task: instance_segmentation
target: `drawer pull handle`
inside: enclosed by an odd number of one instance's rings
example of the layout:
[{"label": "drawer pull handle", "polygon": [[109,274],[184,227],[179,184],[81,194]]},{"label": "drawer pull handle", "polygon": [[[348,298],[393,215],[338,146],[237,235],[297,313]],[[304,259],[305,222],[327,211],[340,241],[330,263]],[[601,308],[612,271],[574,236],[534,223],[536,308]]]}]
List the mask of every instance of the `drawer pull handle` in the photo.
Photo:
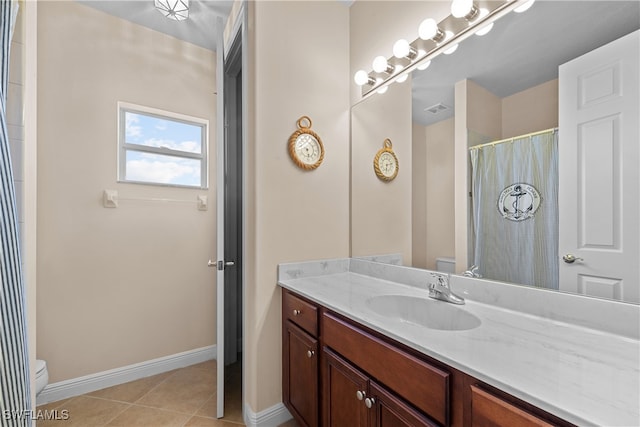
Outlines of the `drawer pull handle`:
[{"label": "drawer pull handle", "polygon": [[371,409],[372,407],[375,403],[375,399],[373,398],[366,398],[364,401],[367,408]]},{"label": "drawer pull handle", "polygon": [[358,390],[356,394],[357,399],[361,401],[366,397],[366,393],[363,391]]},{"label": "drawer pull handle", "polygon": [[293,310],[293,315],[296,316],[300,315],[301,313],[301,311],[296,309]]},{"label": "drawer pull handle", "polygon": [[312,356],[316,353],[312,350],[308,350],[307,353],[307,357],[309,358],[314,357]]}]

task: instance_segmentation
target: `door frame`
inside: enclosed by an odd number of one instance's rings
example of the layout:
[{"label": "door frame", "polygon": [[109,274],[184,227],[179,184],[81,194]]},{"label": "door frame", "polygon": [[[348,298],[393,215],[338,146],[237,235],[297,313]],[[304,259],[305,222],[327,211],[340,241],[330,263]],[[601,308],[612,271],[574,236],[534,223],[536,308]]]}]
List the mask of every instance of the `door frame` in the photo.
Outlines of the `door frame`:
[{"label": "door frame", "polygon": [[[229,45],[224,44],[225,23],[220,16],[217,20],[216,85],[217,89],[216,112],[216,136],[217,156],[216,163],[217,215],[217,260],[224,260],[224,143],[225,137],[224,106],[224,60],[229,53],[232,42],[239,38],[241,45],[242,126],[241,131],[242,144],[241,148],[242,166],[242,212],[241,216],[242,242],[242,259],[247,260],[247,246],[246,241],[247,217],[246,211],[247,207],[248,181],[247,177],[248,165],[247,155],[248,115],[247,89],[248,85],[247,71],[248,67],[248,30],[247,1],[242,1],[237,13],[233,28],[228,37]],[[222,418],[224,414],[224,270],[217,270],[217,303],[217,330],[216,334],[217,356],[217,418]],[[242,321],[242,349],[246,348],[245,341],[247,327],[246,322],[246,261],[241,265]],[[247,418],[244,409],[246,378],[243,374],[242,395],[243,418]],[[246,351],[242,352],[242,370],[245,371],[246,361]]]}]

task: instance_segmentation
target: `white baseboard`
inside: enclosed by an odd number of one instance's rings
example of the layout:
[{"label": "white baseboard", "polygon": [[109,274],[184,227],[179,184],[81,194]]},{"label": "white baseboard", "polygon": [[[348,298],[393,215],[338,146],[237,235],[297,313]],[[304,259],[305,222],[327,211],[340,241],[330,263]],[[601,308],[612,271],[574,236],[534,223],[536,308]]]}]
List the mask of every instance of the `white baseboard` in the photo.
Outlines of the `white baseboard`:
[{"label": "white baseboard", "polygon": [[276,427],[292,419],[292,416],[283,403],[279,403],[258,413],[253,412],[250,406],[245,401],[244,406],[244,420],[247,427]]},{"label": "white baseboard", "polygon": [[216,359],[217,353],[216,345],[212,345],[147,361],[89,375],[47,385],[37,397],[37,405],[48,403],[76,396],[150,376],[210,360]]}]

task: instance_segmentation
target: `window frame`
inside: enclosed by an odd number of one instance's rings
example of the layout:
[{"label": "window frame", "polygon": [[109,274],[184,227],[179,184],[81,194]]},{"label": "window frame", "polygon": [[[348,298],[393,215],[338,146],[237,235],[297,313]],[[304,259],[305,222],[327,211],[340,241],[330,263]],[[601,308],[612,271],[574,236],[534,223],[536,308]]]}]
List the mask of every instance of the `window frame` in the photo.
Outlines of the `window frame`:
[{"label": "window frame", "polygon": [[[118,165],[117,170],[117,183],[123,183],[147,185],[205,190],[209,188],[209,169],[208,165],[209,159],[209,120],[150,107],[124,102],[117,102],[118,145],[117,158]],[[194,153],[163,147],[157,147],[126,143],[126,113],[132,113],[165,120],[184,123],[190,125],[201,127],[201,153]],[[177,184],[126,179],[126,158],[129,151],[167,156],[183,159],[200,160],[200,185]]]}]

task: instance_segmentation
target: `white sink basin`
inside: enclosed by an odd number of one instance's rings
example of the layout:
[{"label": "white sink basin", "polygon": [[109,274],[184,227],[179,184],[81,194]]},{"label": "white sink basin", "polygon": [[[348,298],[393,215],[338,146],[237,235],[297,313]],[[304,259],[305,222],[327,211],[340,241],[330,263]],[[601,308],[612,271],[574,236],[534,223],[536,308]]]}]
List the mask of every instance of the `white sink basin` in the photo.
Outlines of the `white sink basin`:
[{"label": "white sink basin", "polygon": [[455,331],[468,330],[478,327],[481,323],[479,318],[459,307],[447,302],[411,296],[395,295],[382,295],[370,298],[366,302],[367,307],[379,315],[426,327],[431,329]]}]

